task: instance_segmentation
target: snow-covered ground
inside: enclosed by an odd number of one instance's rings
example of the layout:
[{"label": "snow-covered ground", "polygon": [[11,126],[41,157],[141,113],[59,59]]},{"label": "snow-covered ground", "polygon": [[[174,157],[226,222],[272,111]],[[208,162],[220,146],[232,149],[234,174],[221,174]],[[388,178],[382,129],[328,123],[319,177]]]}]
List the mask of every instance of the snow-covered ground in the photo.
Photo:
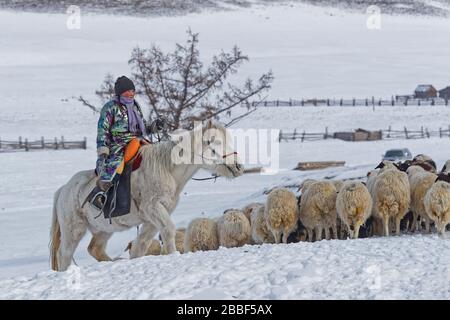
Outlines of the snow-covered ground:
[{"label": "snow-covered ground", "polygon": [[[112,263],[96,263],[86,252],[89,236],[81,242],[75,256],[79,269],[60,274],[49,271],[48,252],[49,230],[53,192],[77,171],[92,168],[95,162],[95,135],[97,116],[70,97],[81,94],[96,102],[93,93],[109,70],[117,75],[129,72],[126,62],[133,46],[155,42],[167,50],[184,39],[187,26],[199,33],[203,58],[237,43],[252,60],[242,68],[238,80],[272,69],[277,77],[270,97],[276,98],[328,96],[344,97],[387,96],[398,93],[410,93],[419,82],[432,83],[440,88],[450,84],[446,68],[450,49],[448,42],[450,20],[439,19],[383,16],[382,29],[377,31],[366,29],[366,16],[299,5],[288,7],[253,8],[231,13],[222,12],[180,17],[142,18],[107,16],[82,16],[82,30],[67,30],[65,15],[23,14],[0,11],[0,95],[2,99],[0,118],[0,137],[14,139],[20,136],[34,139],[64,135],[68,138],[88,137],[88,150],[0,153],[0,298],[209,298],[449,298],[449,241],[430,235],[421,235],[342,241],[256,246],[202,253],[143,258],[135,261],[122,260]],[[189,181],[172,217],[178,227],[186,226],[193,217],[219,215],[226,209],[265,199],[264,191],[276,185],[295,185],[307,178],[361,178],[380,161],[381,155],[387,148],[408,147],[414,154],[426,152],[436,160],[439,167],[449,158],[450,138],[421,140],[385,141],[353,143],[330,140],[314,142],[283,142],[280,147],[280,171],[274,175],[249,174],[232,181]],[[326,126],[332,131],[362,128],[371,129],[428,127],[431,131],[449,125],[450,107],[345,108],[298,108],[262,108],[237,124],[235,128],[263,128],[294,129],[322,132]],[[309,160],[345,160],[346,167],[308,172],[291,171],[297,162]],[[126,257],[124,247],[136,236],[136,229],[114,235],[108,246],[109,255]],[[66,285],[79,276],[74,287]]]}]

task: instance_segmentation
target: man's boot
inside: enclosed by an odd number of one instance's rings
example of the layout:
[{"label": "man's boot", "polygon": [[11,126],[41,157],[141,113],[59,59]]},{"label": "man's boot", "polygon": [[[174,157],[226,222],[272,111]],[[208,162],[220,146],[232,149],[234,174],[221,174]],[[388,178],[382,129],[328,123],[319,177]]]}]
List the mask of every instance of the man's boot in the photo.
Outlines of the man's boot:
[{"label": "man's boot", "polygon": [[90,202],[93,206],[100,210],[103,210],[103,208],[106,202],[107,198],[107,192],[112,185],[113,184],[109,181],[104,181],[99,179],[97,182],[96,186],[92,192],[91,194],[93,195]]}]

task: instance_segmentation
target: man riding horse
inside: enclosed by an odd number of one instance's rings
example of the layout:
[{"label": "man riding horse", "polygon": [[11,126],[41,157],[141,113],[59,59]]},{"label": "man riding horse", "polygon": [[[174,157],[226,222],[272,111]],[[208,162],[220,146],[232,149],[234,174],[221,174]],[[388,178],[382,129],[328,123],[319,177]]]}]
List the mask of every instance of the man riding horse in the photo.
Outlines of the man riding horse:
[{"label": "man riding horse", "polygon": [[100,113],[100,117],[98,122],[97,139],[97,150],[98,158],[96,164],[96,172],[98,177],[96,187],[92,193],[91,203],[101,211],[106,200],[106,193],[112,185],[113,180],[116,176],[121,174],[125,164],[125,149],[129,153],[133,155],[137,152],[141,144],[149,144],[146,138],[146,123],[141,109],[139,105],[135,100],[135,86],[133,82],[125,76],[121,76],[116,80],[114,88],[115,93],[115,97],[104,105]]}]

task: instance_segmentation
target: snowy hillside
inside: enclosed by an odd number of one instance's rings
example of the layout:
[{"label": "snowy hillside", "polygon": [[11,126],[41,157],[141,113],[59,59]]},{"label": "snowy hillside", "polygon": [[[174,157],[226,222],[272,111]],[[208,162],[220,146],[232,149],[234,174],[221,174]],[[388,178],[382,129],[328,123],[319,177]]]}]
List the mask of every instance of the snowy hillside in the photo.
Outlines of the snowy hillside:
[{"label": "snowy hillside", "polygon": [[173,15],[179,15],[196,12],[202,12],[210,10],[218,11],[223,10],[235,10],[260,5],[270,6],[275,5],[288,5],[291,3],[302,3],[324,7],[337,7],[356,12],[365,12],[368,6],[373,5],[380,7],[383,13],[394,14],[422,15],[441,16],[446,17],[450,14],[450,0],[376,0],[364,1],[356,0],[147,0],[137,2],[130,0],[99,0],[95,1],[81,0],[73,0],[68,4],[62,1],[54,0],[0,0],[0,7],[17,10],[23,10],[33,12],[49,12],[60,13],[65,11],[69,5],[76,5],[81,7],[83,11],[94,13],[127,14],[144,16]]},{"label": "snowy hillside", "polygon": [[[95,144],[97,115],[72,98],[81,95],[98,104],[94,95],[106,73],[129,74],[127,63],[132,47],[156,43],[165,50],[173,49],[176,42],[184,42],[188,26],[199,33],[202,57],[206,60],[222,49],[229,50],[235,43],[251,58],[235,78],[237,82],[272,69],[276,78],[269,99],[323,97],[384,97],[411,93],[418,83],[432,83],[439,89],[450,84],[448,70],[450,19],[402,16],[383,16],[381,30],[368,30],[366,26],[367,15],[301,4],[290,6],[254,6],[233,12],[208,12],[177,17],[138,18],[128,16],[82,15],[81,30],[67,30],[65,15],[24,13],[0,10],[0,95],[3,101],[0,108],[0,139],[65,137],[71,139],[88,138],[88,150],[0,153],[0,299],[31,298],[222,298],[426,298],[449,299],[449,240],[423,234],[385,238],[258,246],[192,254],[150,257],[129,261],[123,250],[136,235],[136,228],[114,235],[106,248],[110,256],[126,258],[113,263],[97,263],[87,253],[88,235],[81,242],[74,258],[79,266],[66,273],[49,272],[48,245],[53,193],[77,171],[93,168],[96,159]],[[184,227],[195,217],[217,217],[227,208],[240,208],[252,201],[265,201],[265,191],[275,186],[295,186],[309,178],[363,179],[368,171],[376,166],[387,148],[408,147],[413,154],[424,153],[435,159],[439,168],[450,158],[450,137],[417,140],[380,141],[355,143],[333,140],[310,142],[283,142],[280,146],[280,171],[274,175],[247,174],[235,180],[191,181],[183,191],[179,205],[171,217],[177,227]],[[236,124],[233,128],[258,128],[293,129],[322,132],[327,126],[330,132],[341,130],[403,128],[418,129],[422,126],[434,130],[450,126],[450,107],[422,106],[416,107],[337,108],[262,108]],[[345,167],[305,172],[290,170],[300,161],[318,161],[323,160],[346,160]],[[445,6],[444,1],[419,1],[430,6]],[[197,177],[205,177],[208,173],[200,172]]]},{"label": "snowy hillside", "polygon": [[95,264],[85,267],[72,266],[65,274],[49,271],[40,273],[31,278],[21,277],[0,281],[0,299],[213,299],[450,299],[450,258],[447,253],[450,249],[450,239],[443,240],[434,235],[428,236],[415,235],[390,238],[378,238],[341,241],[337,240],[279,245],[246,246],[241,248],[231,249],[222,248],[217,251],[162,256]]}]

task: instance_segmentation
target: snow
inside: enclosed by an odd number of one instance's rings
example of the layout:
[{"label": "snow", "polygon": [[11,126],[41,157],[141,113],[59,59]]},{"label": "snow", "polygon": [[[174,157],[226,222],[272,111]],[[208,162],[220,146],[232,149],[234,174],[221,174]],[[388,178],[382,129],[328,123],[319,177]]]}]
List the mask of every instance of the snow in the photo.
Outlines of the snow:
[{"label": "snow", "polygon": [[446,253],[450,248],[450,239],[443,240],[434,235],[415,235],[386,238],[377,238],[341,241],[337,240],[279,245],[246,246],[234,249],[221,248],[217,251],[180,254],[95,264],[84,267],[73,266],[67,272],[61,273],[50,271],[39,273],[33,277],[19,277],[15,279],[0,280],[0,299],[229,299],[448,299],[450,295],[450,257]]},{"label": "snow", "polygon": [[[221,49],[228,49],[237,43],[252,60],[242,68],[235,81],[273,69],[277,78],[269,98],[381,96],[412,92],[418,83],[431,83],[439,89],[450,84],[445,68],[450,51],[447,40],[450,21],[442,19],[383,16],[382,30],[366,30],[366,16],[338,11],[300,5],[243,9],[232,13],[223,12],[196,14],[178,17],[141,18],[95,15],[82,16],[82,30],[66,30],[64,15],[0,12],[0,93],[3,102],[0,117],[0,138],[15,139],[21,136],[31,139],[50,138],[63,135],[68,139],[88,138],[88,150],[0,153],[0,299],[44,299],[101,298],[128,299],[185,298],[250,299],[347,298],[370,299],[417,298],[449,299],[449,240],[432,235],[405,235],[398,237],[276,245],[252,246],[191,254],[149,257],[128,261],[124,248],[136,235],[136,229],[115,234],[107,246],[109,256],[125,258],[112,263],[97,263],[87,254],[88,236],[83,239],[75,255],[76,266],[64,273],[49,272],[48,244],[53,193],[77,171],[92,168],[95,162],[95,140],[97,116],[71,98],[80,94],[97,103],[93,94],[107,72],[112,71],[117,75],[129,72],[126,62],[133,47],[154,42],[167,49],[184,40],[187,27],[199,33],[202,56],[206,59]],[[362,179],[379,161],[386,149],[408,147],[413,154],[424,153],[434,158],[440,168],[449,157],[450,137],[418,140],[381,141],[356,143],[333,140],[302,143],[298,141],[282,142],[280,146],[280,170],[274,175],[247,174],[235,180],[191,181],[183,191],[179,205],[172,216],[177,227],[186,226],[192,218],[201,216],[216,217],[229,208],[240,208],[252,201],[265,201],[264,191],[280,184],[293,188],[307,178]],[[314,132],[366,129],[392,129],[449,128],[450,108],[443,106],[403,107],[321,107],[261,108],[232,128],[255,129],[273,128]],[[306,172],[290,170],[300,161],[315,161],[346,160],[345,167]],[[208,174],[202,171],[197,177],[204,177]]]}]

